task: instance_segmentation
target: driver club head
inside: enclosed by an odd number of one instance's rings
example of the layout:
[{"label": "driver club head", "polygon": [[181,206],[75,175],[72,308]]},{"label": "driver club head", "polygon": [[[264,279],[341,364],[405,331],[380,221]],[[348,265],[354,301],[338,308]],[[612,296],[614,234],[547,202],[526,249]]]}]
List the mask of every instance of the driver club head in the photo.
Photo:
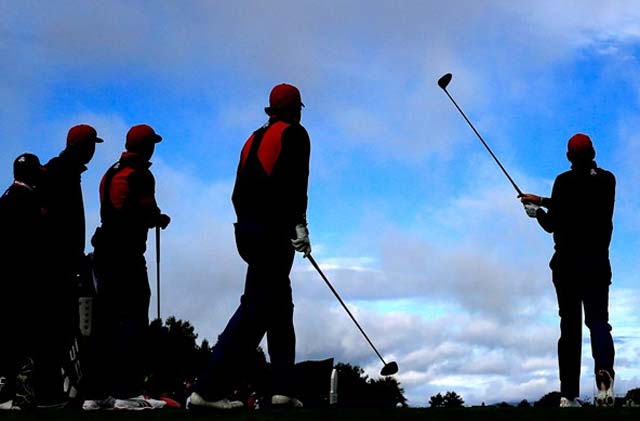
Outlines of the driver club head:
[{"label": "driver club head", "polygon": [[396,374],[398,372],[399,368],[396,362],[393,361],[388,363],[381,369],[380,374],[382,376],[387,376]]},{"label": "driver club head", "polygon": [[451,73],[447,73],[440,78],[437,83],[438,83],[439,87],[443,89],[445,91],[452,78],[452,74]]}]

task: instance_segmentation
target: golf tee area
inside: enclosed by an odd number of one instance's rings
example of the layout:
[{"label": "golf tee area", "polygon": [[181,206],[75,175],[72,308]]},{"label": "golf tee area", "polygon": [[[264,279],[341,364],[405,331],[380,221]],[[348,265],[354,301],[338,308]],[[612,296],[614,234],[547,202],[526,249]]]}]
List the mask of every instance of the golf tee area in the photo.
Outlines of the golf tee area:
[{"label": "golf tee area", "polygon": [[594,420],[637,420],[640,412],[637,408],[618,408],[612,409],[592,408],[565,409],[557,408],[530,408],[466,407],[464,408],[422,408],[378,409],[337,408],[284,410],[279,409],[224,411],[189,412],[182,410],[171,409],[132,411],[104,411],[88,412],[80,410],[41,410],[6,412],[0,413],[0,420],[99,420],[208,420],[250,420],[254,421],[289,420],[311,420],[315,421],[336,420],[423,420],[427,421],[466,420],[571,420],[589,421]]}]

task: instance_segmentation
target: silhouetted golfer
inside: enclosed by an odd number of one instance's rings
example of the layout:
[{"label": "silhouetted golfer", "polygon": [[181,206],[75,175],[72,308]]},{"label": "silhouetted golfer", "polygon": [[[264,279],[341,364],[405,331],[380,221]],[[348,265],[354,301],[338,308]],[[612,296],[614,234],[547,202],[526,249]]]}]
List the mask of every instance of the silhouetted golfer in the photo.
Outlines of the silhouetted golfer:
[{"label": "silhouetted golfer", "polygon": [[296,397],[292,377],[295,355],[295,335],[293,323],[293,307],[291,285],[289,274],[294,260],[294,249],[307,254],[311,251],[306,223],[307,192],[309,168],[310,142],[307,132],[300,124],[302,103],[299,90],[289,84],[279,84],[272,89],[266,111],[269,116],[268,124],[253,133],[243,147],[232,198],[236,213],[235,236],[239,254],[248,264],[244,293],[239,306],[213,348],[209,364],[200,377],[191,396],[189,405],[222,409],[231,409],[243,406],[242,402],[228,400],[230,383],[248,358],[252,355],[266,332],[270,358],[273,370],[272,404],[301,408],[302,404]]},{"label": "silhouetted golfer", "polygon": [[87,396],[82,409],[89,410],[114,408],[119,409],[143,409],[164,406],[165,402],[144,398],[142,394],[144,385],[145,338],[148,330],[148,314],[150,293],[145,256],[146,244],[149,229],[158,226],[165,228],[171,219],[161,212],[155,200],[155,180],[149,168],[156,143],[163,139],[150,126],[142,124],[131,128],[126,135],[126,151],[122,153],[120,160],[108,169],[100,184],[101,214],[101,225],[96,231],[92,239],[94,247],[94,269],[98,278],[96,301],[96,315],[95,340],[89,369],[87,373]]},{"label": "silhouetted golfer", "polygon": [[[609,247],[613,230],[612,220],[614,207],[615,179],[613,174],[596,166],[595,150],[589,137],[583,134],[577,134],[569,139],[567,157],[572,164],[571,170],[561,174],[556,178],[550,199],[530,194],[520,196],[529,216],[536,218],[544,230],[554,235],[555,251],[550,263],[559,306],[561,336],[558,343],[558,352],[562,399],[560,405],[564,407],[578,406],[581,359],[582,329],[582,307],[584,307],[585,323],[590,330],[592,353],[594,360],[598,393],[596,403],[600,406],[613,406],[614,348],[608,316],[608,295],[612,276],[609,258]],[[544,211],[540,206],[549,209]]]},{"label": "silhouetted golfer", "polygon": [[63,379],[61,373],[61,366],[65,368],[65,376],[74,388],[78,386],[80,370],[72,365],[69,356],[70,350],[75,346],[74,342],[79,335],[79,313],[78,309],[79,281],[79,274],[85,262],[85,215],[81,181],[81,174],[87,170],[86,166],[94,156],[96,144],[103,142],[93,127],[85,124],[73,126],[68,132],[65,150],[45,164],[46,174],[43,192],[48,219],[47,230],[47,281],[44,285],[48,299],[37,311],[42,315],[41,340],[48,345],[42,347],[37,358],[37,371],[43,372],[44,380],[39,395],[39,400],[50,405],[61,404],[68,399],[71,390],[63,390]]}]

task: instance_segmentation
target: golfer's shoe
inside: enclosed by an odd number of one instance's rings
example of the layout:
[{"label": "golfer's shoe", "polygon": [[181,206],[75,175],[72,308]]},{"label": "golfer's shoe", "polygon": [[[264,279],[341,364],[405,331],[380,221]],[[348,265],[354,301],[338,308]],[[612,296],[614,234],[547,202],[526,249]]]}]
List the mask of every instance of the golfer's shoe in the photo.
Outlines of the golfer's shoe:
[{"label": "golfer's shoe", "polygon": [[233,400],[226,399],[226,398],[214,401],[209,401],[205,400],[202,396],[195,392],[193,392],[187,400],[186,407],[189,410],[196,410],[206,408],[224,410],[231,410],[241,408],[245,405],[241,401]]},{"label": "golfer's shoe", "polygon": [[16,406],[13,404],[13,400],[7,400],[9,401],[1,402],[0,403],[0,410],[20,410],[22,409],[18,406]]},{"label": "golfer's shoe", "polygon": [[161,400],[146,398],[142,395],[128,399],[116,399],[114,403],[113,409],[120,410],[131,410],[136,411],[152,409],[158,409],[162,408],[166,406],[166,402]]},{"label": "golfer's shoe", "polygon": [[615,403],[615,400],[613,392],[613,379],[609,372],[605,370],[599,370],[596,375],[596,381],[598,390],[595,401],[597,407],[613,407]]},{"label": "golfer's shoe", "polygon": [[566,397],[561,397],[560,402],[560,408],[578,408],[582,407],[581,403],[579,402],[577,398],[572,399],[564,398]]},{"label": "golfer's shoe", "polygon": [[115,398],[109,397],[101,400],[85,400],[82,405],[82,409],[86,411],[105,410],[109,410],[114,408]]},{"label": "golfer's shoe", "polygon": [[271,404],[275,406],[283,407],[296,408],[303,408],[303,403],[299,400],[295,398],[284,395],[273,395],[271,399]]}]

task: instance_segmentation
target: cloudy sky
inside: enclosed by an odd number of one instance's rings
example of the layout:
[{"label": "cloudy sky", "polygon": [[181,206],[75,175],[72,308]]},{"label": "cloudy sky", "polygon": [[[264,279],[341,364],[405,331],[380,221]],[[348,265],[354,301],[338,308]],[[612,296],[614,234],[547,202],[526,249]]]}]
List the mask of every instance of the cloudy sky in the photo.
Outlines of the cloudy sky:
[{"label": "cloudy sky", "polygon": [[[97,185],[106,168],[118,158],[129,126],[148,122],[164,137],[153,158],[159,204],[174,220],[163,234],[163,314],[191,320],[202,338],[215,339],[236,307],[243,285],[245,265],[236,254],[232,232],[233,212],[230,199],[240,148],[250,133],[265,122],[264,108],[272,85],[285,81],[299,86],[305,103],[302,121],[313,139],[308,214],[314,255],[383,355],[400,365],[400,379],[411,405],[424,406],[434,393],[455,390],[469,403],[534,400],[559,387],[555,353],[559,327],[555,297],[547,264],[552,252],[552,239],[524,214],[513,190],[435,82],[444,72],[455,75],[449,89],[523,190],[549,196],[554,177],[570,167],[565,158],[566,140],[577,131],[589,134],[595,143],[598,163],[616,174],[618,183],[611,255],[615,275],[609,307],[617,349],[617,394],[640,385],[640,290],[637,286],[640,200],[637,195],[640,116],[640,9],[635,1],[576,0],[554,1],[305,1],[26,1],[0,0],[0,181],[9,186],[11,162],[20,153],[31,150],[45,161],[63,149],[67,128],[79,123],[92,124],[104,139],[83,179],[89,234],[98,225]],[[374,377],[381,365],[309,263],[298,256],[292,273],[298,360],[330,357],[362,366]],[[586,337],[583,362],[582,396],[593,395],[592,361]]]}]

